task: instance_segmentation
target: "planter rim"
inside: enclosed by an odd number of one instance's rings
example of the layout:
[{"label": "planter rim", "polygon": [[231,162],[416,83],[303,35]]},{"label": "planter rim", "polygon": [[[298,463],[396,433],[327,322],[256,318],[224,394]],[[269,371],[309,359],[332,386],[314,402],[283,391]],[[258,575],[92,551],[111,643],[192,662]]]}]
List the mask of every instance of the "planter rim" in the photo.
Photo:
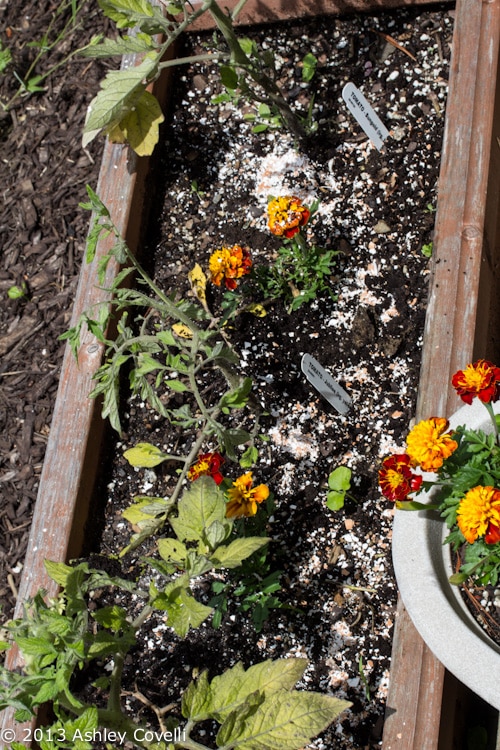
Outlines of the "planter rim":
[{"label": "planter rim", "polygon": [[[396,511],[393,532],[393,559],[397,583],[405,606],[418,632],[431,650],[450,672],[493,707],[500,710],[500,685],[497,678],[500,668],[500,647],[494,643],[473,618],[461,596],[458,588],[449,583],[448,579],[452,572],[449,545],[442,544],[449,531],[443,520],[435,513],[427,511]],[[485,432],[492,432],[492,426],[484,406],[477,398],[472,405],[465,405],[452,415],[449,421],[451,429],[466,424],[469,429],[481,429]],[[494,404],[495,413],[500,413],[500,402]]]}]

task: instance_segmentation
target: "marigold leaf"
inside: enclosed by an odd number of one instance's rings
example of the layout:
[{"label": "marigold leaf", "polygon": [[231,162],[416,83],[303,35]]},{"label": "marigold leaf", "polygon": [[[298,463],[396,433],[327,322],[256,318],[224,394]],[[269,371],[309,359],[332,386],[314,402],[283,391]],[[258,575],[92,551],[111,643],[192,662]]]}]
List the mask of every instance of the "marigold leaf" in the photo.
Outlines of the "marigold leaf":
[{"label": "marigold leaf", "polygon": [[466,581],[470,574],[466,573],[456,573],[449,577],[449,582],[453,585],[460,585]]},{"label": "marigold leaf", "polygon": [[439,504],[426,503],[421,503],[417,501],[399,501],[395,503],[397,509],[402,510],[409,511],[430,510],[434,510],[439,509]]}]

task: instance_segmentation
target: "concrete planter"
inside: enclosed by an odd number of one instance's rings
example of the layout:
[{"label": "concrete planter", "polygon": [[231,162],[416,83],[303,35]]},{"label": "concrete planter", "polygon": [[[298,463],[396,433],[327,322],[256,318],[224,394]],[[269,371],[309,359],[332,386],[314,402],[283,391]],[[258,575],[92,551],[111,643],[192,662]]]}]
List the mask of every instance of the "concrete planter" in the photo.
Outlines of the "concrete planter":
[{"label": "concrete planter", "polygon": [[[396,511],[393,542],[393,559],[399,592],[412,621],[425,642],[443,665],[461,681],[493,707],[500,711],[500,684],[498,680],[500,669],[500,647],[493,642],[471,615],[464,602],[457,587],[450,584],[448,580],[453,572],[449,545],[442,545],[448,533],[446,525],[435,512],[412,512]],[[492,431],[492,426],[484,406],[477,399],[471,406],[465,405],[450,418],[450,429],[464,424],[470,429],[480,429],[487,433]],[[418,495],[419,502],[428,502],[432,492]],[[496,411],[500,413],[500,404],[496,403]]]}]

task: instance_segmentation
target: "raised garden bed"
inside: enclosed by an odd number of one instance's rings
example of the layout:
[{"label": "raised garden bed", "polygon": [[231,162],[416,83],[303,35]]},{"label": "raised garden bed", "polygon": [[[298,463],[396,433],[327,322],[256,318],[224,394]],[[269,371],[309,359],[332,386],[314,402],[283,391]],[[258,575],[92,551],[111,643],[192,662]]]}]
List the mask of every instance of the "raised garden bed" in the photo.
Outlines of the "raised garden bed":
[{"label": "raised garden bed", "polygon": [[[480,6],[466,2],[457,4],[455,48],[453,54],[435,233],[435,256],[428,307],[416,419],[423,419],[432,414],[451,415],[460,404],[453,387],[443,387],[464,362],[480,357],[499,357],[498,340],[494,333],[498,318],[494,291],[498,283],[496,252],[498,248],[498,151],[496,138],[499,128],[499,88],[497,73],[500,26],[499,7],[492,4]],[[443,668],[421,639],[400,602],[394,639],[390,691],[384,737],[384,748],[410,747],[437,748],[438,737],[448,748],[453,732],[446,717],[453,716],[458,738],[463,731],[467,704],[474,705],[474,697]],[[474,92],[471,109],[462,106],[467,92]]]},{"label": "raised garden bed", "polygon": [[[81,397],[91,389],[91,378],[100,362],[100,348],[90,337],[82,346],[79,370],[69,355],[65,359],[56,413],[54,419],[49,450],[44,468],[26,568],[20,595],[20,601],[48,582],[37,577],[36,571],[42,571],[43,558],[66,559],[78,553],[86,510],[96,472],[102,426],[95,410],[95,404]],[[137,172],[129,188],[130,202],[125,199],[124,186],[129,184],[126,175],[132,172],[126,151],[119,147],[107,147],[108,161],[104,161],[99,194],[111,210],[114,219],[126,233],[131,246],[135,245],[138,230],[127,219],[133,205],[133,215],[139,215],[136,200],[140,202],[144,184],[142,175]],[[459,102],[464,99],[459,83],[467,85],[467,92],[477,76],[481,80],[484,62],[477,61],[476,40],[481,40],[481,49],[488,49],[487,72],[491,77],[491,66],[498,54],[493,42],[488,43],[484,35],[477,32],[481,29],[498,29],[497,18],[479,14],[471,21],[470,8],[466,2],[457,7],[457,25],[463,35],[455,45],[461,49],[470,49],[466,30],[474,41],[475,65],[463,65],[463,56],[459,66],[468,72],[467,81],[457,82],[453,94]],[[463,161],[464,144],[487,142],[489,147],[491,139],[491,121],[478,141],[478,131],[474,116],[467,115],[466,122],[460,122],[460,143],[448,115],[447,149],[444,159],[443,170]],[[438,203],[438,228],[434,250],[439,254],[440,243],[450,242],[439,224],[440,216],[449,217],[447,200],[455,200],[463,211],[468,211],[466,197],[460,198],[459,188],[469,184],[461,178]],[[397,747],[387,733],[396,726],[395,741],[408,742],[408,720],[401,704],[397,699],[388,704],[393,713],[388,717],[385,743],[389,747]],[[83,272],[73,320],[95,299],[95,280],[86,268]],[[481,175],[479,192],[473,194],[485,196],[484,177],[489,157],[489,149],[481,150],[481,165],[469,162],[469,151],[463,174]],[[460,346],[459,364],[472,355],[468,347],[475,324],[475,312],[472,304],[467,324],[455,334],[463,333],[465,341]],[[421,705],[418,710],[425,726],[426,742],[431,743],[439,721],[431,722],[435,730],[429,730],[429,707]],[[445,310],[454,309],[453,295],[458,288],[447,282],[441,282],[440,299],[444,284],[451,296],[446,298]],[[483,221],[481,211],[472,218],[466,214],[465,227],[471,224],[476,233]],[[477,273],[470,276],[472,283],[466,295],[477,300]],[[122,188],[119,195],[107,189],[109,174]],[[414,740],[414,744],[404,744],[399,747],[436,747]],[[435,678],[439,684],[443,671],[438,664],[434,664]],[[408,674],[404,673],[401,684],[408,692]],[[69,520],[66,529],[61,533],[62,515]],[[462,226],[457,215],[457,222],[449,230],[456,237],[456,226]],[[64,499],[64,509],[54,502],[54,496]],[[398,686],[397,676],[391,687],[393,697]],[[420,392],[426,392],[430,386],[423,380]],[[454,350],[454,338],[449,336],[450,351]],[[403,734],[397,728],[397,721],[406,728]],[[432,337],[432,320],[428,329],[427,339]],[[436,388],[440,389],[443,381],[440,377],[436,382]],[[435,708],[433,715],[439,719],[439,708]],[[486,8],[495,10],[495,4],[488,4]],[[393,665],[397,675],[398,658]],[[439,706],[435,693],[433,704]],[[412,718],[415,712],[413,705],[410,709]],[[457,64],[454,76],[459,78]],[[481,113],[485,111],[483,97]],[[451,372],[455,367],[454,363],[449,365]],[[457,116],[464,111],[457,108]],[[466,240],[470,233],[469,229],[465,234]],[[482,82],[481,95],[485,94]]]}]

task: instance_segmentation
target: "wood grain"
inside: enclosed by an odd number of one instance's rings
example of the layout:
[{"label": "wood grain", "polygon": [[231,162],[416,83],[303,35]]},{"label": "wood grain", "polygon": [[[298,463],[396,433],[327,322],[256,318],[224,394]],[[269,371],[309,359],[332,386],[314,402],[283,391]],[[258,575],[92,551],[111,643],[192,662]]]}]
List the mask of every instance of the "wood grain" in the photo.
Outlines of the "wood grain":
[{"label": "wood grain", "polygon": [[[450,416],[461,404],[450,382],[453,373],[477,357],[489,357],[492,346],[490,317],[496,297],[499,258],[498,229],[498,137],[500,120],[497,101],[495,106],[500,28],[500,5],[498,1],[459,0],[457,4],[441,169],[440,173],[431,276],[417,408],[416,420],[437,416]],[[389,692],[383,742],[383,750],[451,750],[456,747],[454,733],[443,729],[443,720],[449,717],[451,709],[443,692],[445,669],[422,642],[400,600],[395,624]],[[471,699],[465,687],[458,686],[454,700],[464,702]]]}]

